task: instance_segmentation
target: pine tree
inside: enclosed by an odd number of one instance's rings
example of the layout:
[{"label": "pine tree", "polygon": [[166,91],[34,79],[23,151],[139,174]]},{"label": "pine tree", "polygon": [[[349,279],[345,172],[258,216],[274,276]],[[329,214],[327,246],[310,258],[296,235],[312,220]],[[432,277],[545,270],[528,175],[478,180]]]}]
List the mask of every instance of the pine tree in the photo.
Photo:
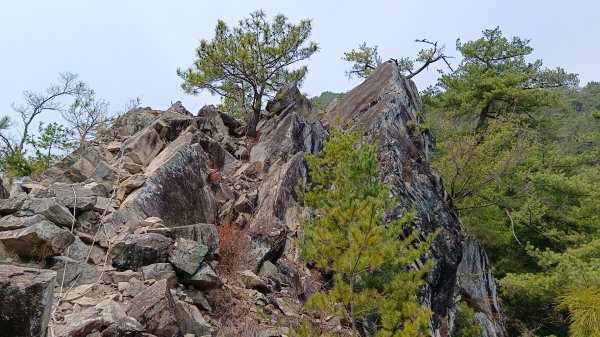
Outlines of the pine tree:
[{"label": "pine tree", "polygon": [[307,261],[324,272],[333,275],[329,291],[312,295],[306,305],[317,312],[337,315],[356,336],[360,329],[375,324],[376,336],[426,336],[431,312],[417,304],[417,293],[423,281],[422,277],[429,265],[417,270],[410,267],[430,246],[433,235],[423,242],[417,242],[419,231],[410,231],[407,227],[415,214],[405,211],[401,218],[386,221],[382,220],[398,203],[390,193],[390,187],[379,180],[377,172],[377,146],[366,144],[358,133],[350,133],[339,130],[332,133],[331,139],[325,143],[321,156],[307,158],[312,180],[305,188],[303,195],[304,205],[314,210],[314,216],[305,220],[303,254]]}]

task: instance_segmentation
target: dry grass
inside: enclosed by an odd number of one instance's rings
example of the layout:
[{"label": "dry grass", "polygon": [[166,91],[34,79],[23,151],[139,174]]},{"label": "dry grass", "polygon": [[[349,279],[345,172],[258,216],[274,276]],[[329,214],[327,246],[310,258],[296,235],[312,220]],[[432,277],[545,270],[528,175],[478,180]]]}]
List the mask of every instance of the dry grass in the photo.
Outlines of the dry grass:
[{"label": "dry grass", "polygon": [[235,272],[240,270],[248,264],[251,247],[251,241],[248,235],[248,231],[247,227],[242,227],[235,223],[225,223],[217,226],[220,242],[219,254],[220,258],[217,268],[218,273],[225,276],[232,276]]}]

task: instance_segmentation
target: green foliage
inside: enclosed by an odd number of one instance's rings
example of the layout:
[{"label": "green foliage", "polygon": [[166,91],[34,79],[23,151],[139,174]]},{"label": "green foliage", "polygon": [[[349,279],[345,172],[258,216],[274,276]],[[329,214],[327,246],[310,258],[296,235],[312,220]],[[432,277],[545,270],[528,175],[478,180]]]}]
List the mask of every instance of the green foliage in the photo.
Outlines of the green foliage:
[{"label": "green foliage", "polygon": [[0,158],[0,168],[6,177],[8,177],[11,182],[16,179],[24,177],[30,176],[33,170],[29,161],[25,157],[21,151],[9,151],[4,152]]},{"label": "green foliage", "polygon": [[433,234],[424,242],[417,242],[418,230],[404,235],[414,214],[406,211],[404,216],[384,223],[381,219],[397,205],[390,191],[389,186],[380,182],[377,173],[377,146],[365,144],[358,133],[349,133],[338,129],[325,144],[321,155],[317,157],[307,157],[312,183],[307,185],[303,197],[304,205],[314,209],[314,217],[305,220],[304,229],[305,240],[302,246],[304,258],[322,271],[333,274],[329,292],[312,295],[307,304],[308,308],[317,312],[338,315],[354,332],[358,331],[357,322],[376,319],[377,325],[377,336],[426,336],[427,331],[431,312],[417,305],[416,294],[423,281],[422,276],[428,269],[428,265],[418,271],[408,267],[430,247]]},{"label": "green foliage", "polygon": [[600,336],[600,289],[597,285],[581,288],[575,288],[566,294],[561,296],[559,301],[560,307],[569,311],[571,323],[570,328],[570,337],[577,337]]},{"label": "green foliage", "polygon": [[338,99],[344,96],[346,94],[344,93],[337,93],[329,91],[325,91],[318,96],[312,97],[310,100],[314,107],[315,107],[320,110],[324,111],[327,107],[333,100]]},{"label": "green foliage", "polygon": [[266,15],[262,10],[250,13],[250,17],[239,21],[239,25],[230,29],[223,20],[219,20],[215,30],[215,37],[210,41],[203,39],[196,51],[197,58],[193,66],[186,70],[178,69],[177,73],[184,81],[182,87],[186,93],[196,94],[200,91],[205,90],[229,99],[225,104],[236,102],[237,107],[253,110],[252,118],[247,121],[247,134],[253,137],[263,103],[263,98],[273,94],[283,85],[290,82],[300,83],[308,72],[306,65],[293,69],[288,68],[293,64],[307,59],[319,49],[316,43],[308,41],[312,29],[311,20],[302,20],[297,24],[289,23],[284,15],[280,14],[275,17],[272,22],[268,22]]},{"label": "green foliage", "polygon": [[534,51],[529,45],[529,40],[516,37],[509,39],[502,36],[502,31],[498,28],[483,31],[483,37],[477,40],[463,43],[458,38],[456,46],[464,58],[456,70],[441,76],[436,87],[429,90],[426,95],[427,104],[448,110],[455,116],[469,116],[478,118],[477,127],[482,128],[487,120],[510,114],[526,115],[538,108],[556,103],[556,93],[547,89],[565,86],[575,86],[578,82],[577,75],[567,73],[561,68],[553,69],[542,69],[542,61],[527,62],[526,57]]},{"label": "green foliage", "polygon": [[42,172],[50,167],[54,163],[61,158],[63,153],[66,151],[74,148],[77,144],[72,139],[74,132],[66,127],[54,122],[44,126],[44,123],[40,123],[38,127],[38,134],[34,137],[30,137],[27,143],[33,146],[35,150],[35,157],[31,159],[32,163],[37,163],[41,166]]},{"label": "green foliage", "polygon": [[480,337],[482,334],[482,327],[477,323],[473,320],[474,310],[468,306],[465,302],[461,302],[455,316],[454,322],[455,326],[451,336],[454,337]]},{"label": "green foliage", "polygon": [[[429,47],[420,50],[414,60],[407,57],[403,57],[398,59],[393,59],[401,73],[408,78],[411,78],[428,68],[428,66],[442,60],[450,67],[448,60],[450,57],[444,54],[445,46],[438,46],[437,42],[433,42],[423,39],[414,41],[425,44]],[[366,78],[383,62],[377,51],[378,46],[370,47],[364,43],[359,46],[358,50],[353,49],[351,52],[344,53],[342,60],[352,62],[352,68],[345,73],[350,79],[354,76],[361,78]],[[415,69],[416,64],[421,63],[419,67]]]},{"label": "green foliage", "polygon": [[358,46],[358,50],[352,49],[352,51],[345,53],[342,60],[354,63],[353,64],[351,70],[346,71],[346,76],[351,79],[354,75],[360,78],[367,78],[382,62],[377,50],[378,46],[370,47],[364,43]]},{"label": "green foliage", "polygon": [[571,87],[576,83],[576,76],[560,70],[541,69],[542,61],[526,62],[525,57],[533,53],[528,40],[518,38],[506,39],[498,28],[485,31],[483,38],[465,43],[456,42],[465,59],[456,71],[442,76],[437,87],[426,92],[424,99],[438,139],[438,148],[434,154],[434,166],[439,170],[459,212],[463,223],[484,245],[493,265],[495,276],[499,278],[500,292],[509,321],[511,335],[525,334],[567,336],[568,323],[555,303],[576,285],[586,287],[597,286],[600,273],[598,262],[600,223],[600,170],[600,124],[593,114],[600,106],[600,85],[592,83],[581,89]]}]

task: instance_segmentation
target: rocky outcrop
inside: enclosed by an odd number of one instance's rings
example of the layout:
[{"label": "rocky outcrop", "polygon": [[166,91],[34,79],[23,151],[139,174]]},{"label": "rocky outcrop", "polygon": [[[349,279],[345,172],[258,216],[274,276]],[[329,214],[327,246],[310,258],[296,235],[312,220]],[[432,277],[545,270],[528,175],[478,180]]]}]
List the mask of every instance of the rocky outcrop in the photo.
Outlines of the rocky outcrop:
[{"label": "rocky outcrop", "polygon": [[[391,60],[381,66],[364,82],[352,90],[335,104],[327,109],[327,118],[331,120],[341,119],[348,128],[360,129],[370,141],[378,144],[379,175],[382,180],[390,184],[399,204],[398,208],[390,217],[400,216],[402,209],[416,208],[414,225],[425,235],[441,230],[433,244],[430,258],[434,259],[434,266],[427,276],[428,286],[427,296],[422,301],[434,311],[433,326],[435,336],[449,336],[453,326],[452,310],[459,299],[480,298],[492,298],[497,305],[496,287],[485,287],[480,283],[484,281],[488,286],[494,284],[484,250],[472,248],[474,240],[467,241],[466,246],[468,254],[464,255],[465,240],[461,224],[452,207],[452,202],[445,191],[440,177],[431,167],[428,161],[428,151],[434,142],[433,136],[423,124],[424,120],[423,107],[416,87],[412,81],[401,76],[396,66]],[[503,322],[498,317],[499,307],[483,308],[475,306],[476,315],[484,324],[487,336],[504,336]],[[478,272],[476,284],[461,286],[459,276],[466,277],[458,269],[462,263],[461,271],[468,269]]]},{"label": "rocky outcrop", "polygon": [[20,337],[32,337],[37,336],[42,337],[46,336],[46,330],[50,317],[56,273],[52,271],[17,267],[3,264],[0,268],[0,331],[3,336]]},{"label": "rocky outcrop", "polygon": [[[305,155],[318,155],[334,121],[346,128],[362,129],[367,140],[379,144],[379,177],[391,185],[399,205],[384,221],[401,215],[404,208],[414,208],[417,214],[412,225],[421,233],[420,239],[440,230],[431,250],[424,258],[434,260],[420,301],[433,311],[432,336],[451,336],[457,304],[463,300],[475,310],[475,320],[484,327],[485,337],[504,337],[504,328],[493,277],[485,253],[475,240],[466,237],[441,181],[428,162],[428,150],[436,141],[425,126],[421,103],[414,83],[401,76],[393,63],[384,63],[372,76],[341,99],[329,105],[321,116],[293,84],[284,86],[268,104],[257,127],[259,137],[249,140],[242,135],[244,127],[229,115],[212,106],[204,106],[195,117],[178,102],[165,111],[137,108],[123,115],[97,139],[85,144],[36,179],[13,187],[7,199],[0,195],[0,263],[40,264],[58,273],[52,324],[53,335],[131,336],[238,335],[272,336],[289,333],[288,328],[274,328],[263,315],[272,315],[292,326],[299,323],[307,295],[323,286],[321,279],[301,262],[297,241],[303,235],[299,218],[308,211],[299,206],[296,188],[301,181],[310,181]],[[320,322],[327,331],[344,333],[343,323],[337,316]],[[224,311],[246,322],[229,326],[223,319]],[[415,261],[417,269],[425,261]]]}]

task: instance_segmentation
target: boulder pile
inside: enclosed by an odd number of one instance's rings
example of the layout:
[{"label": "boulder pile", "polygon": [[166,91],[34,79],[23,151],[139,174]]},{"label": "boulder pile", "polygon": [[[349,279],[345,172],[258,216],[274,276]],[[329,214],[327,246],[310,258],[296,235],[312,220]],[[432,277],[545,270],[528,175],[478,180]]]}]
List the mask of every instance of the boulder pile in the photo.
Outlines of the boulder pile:
[{"label": "boulder pile", "polygon": [[[284,336],[290,331],[282,326],[296,325],[304,316],[302,304],[320,285],[318,274],[302,265],[296,241],[302,231],[298,216],[304,212],[294,191],[299,181],[310,178],[304,154],[317,155],[328,136],[328,121],[341,119],[349,128],[359,124],[365,128],[366,139],[379,142],[380,177],[390,183],[401,207],[417,207],[417,225],[424,235],[443,229],[427,258],[435,260],[422,303],[433,310],[432,335],[450,336],[456,304],[464,295],[483,304],[476,307],[475,317],[484,327],[488,336],[504,336],[503,323],[485,253],[475,241],[466,237],[439,178],[429,165],[426,151],[435,142],[431,133],[418,127],[423,121],[422,107],[414,84],[400,75],[394,66],[386,62],[368,79],[323,113],[315,110],[295,85],[286,85],[267,106],[258,125],[256,140],[244,137],[242,124],[212,106],[205,106],[194,116],[178,102],[165,111],[135,108],[117,119],[113,126],[97,138],[76,150],[35,180],[12,186],[10,193],[0,188],[0,331],[17,331],[10,336],[159,336]],[[338,317],[331,317],[319,323],[335,331],[344,332]]]}]

